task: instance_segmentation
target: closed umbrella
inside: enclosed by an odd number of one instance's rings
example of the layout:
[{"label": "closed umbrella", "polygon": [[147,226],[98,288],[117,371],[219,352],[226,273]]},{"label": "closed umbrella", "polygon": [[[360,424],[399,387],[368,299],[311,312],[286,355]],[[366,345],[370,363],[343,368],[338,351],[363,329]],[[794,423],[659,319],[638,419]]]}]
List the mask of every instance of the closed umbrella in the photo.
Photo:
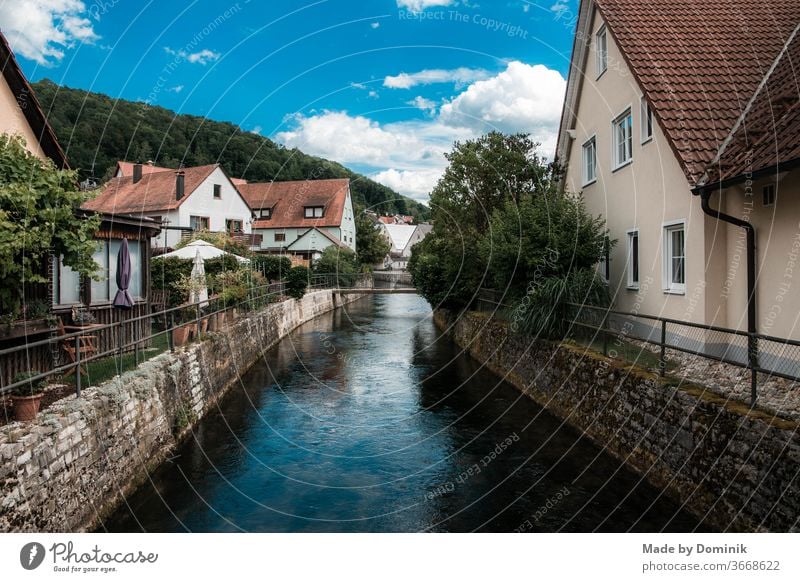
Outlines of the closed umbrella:
[{"label": "closed umbrella", "polygon": [[201,308],[208,306],[208,291],[206,283],[204,264],[204,260],[198,248],[195,257],[191,274],[192,282],[190,303],[200,303]]},{"label": "closed umbrella", "polygon": [[116,308],[128,310],[134,306],[134,302],[128,290],[131,278],[131,259],[127,240],[125,237],[118,252],[117,261],[116,282],[118,289],[112,305]]}]

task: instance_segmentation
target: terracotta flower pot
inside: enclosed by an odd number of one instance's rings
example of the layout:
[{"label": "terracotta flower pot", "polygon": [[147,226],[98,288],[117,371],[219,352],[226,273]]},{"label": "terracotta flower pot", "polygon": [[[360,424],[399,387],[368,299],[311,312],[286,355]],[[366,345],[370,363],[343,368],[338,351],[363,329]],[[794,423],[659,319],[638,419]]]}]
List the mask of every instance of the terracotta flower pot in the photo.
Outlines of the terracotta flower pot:
[{"label": "terracotta flower pot", "polygon": [[40,408],[43,395],[42,393],[29,396],[12,396],[12,399],[15,419],[19,421],[30,421],[35,419]]},{"label": "terracotta flower pot", "polygon": [[176,347],[185,345],[189,340],[191,333],[191,324],[186,324],[173,329],[173,342]]}]

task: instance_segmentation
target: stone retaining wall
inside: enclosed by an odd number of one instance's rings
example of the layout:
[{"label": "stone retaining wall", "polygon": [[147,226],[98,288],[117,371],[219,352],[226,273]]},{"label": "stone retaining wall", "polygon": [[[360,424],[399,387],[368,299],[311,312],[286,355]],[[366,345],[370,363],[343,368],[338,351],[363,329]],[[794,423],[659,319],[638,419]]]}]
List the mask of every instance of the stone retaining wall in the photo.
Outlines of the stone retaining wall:
[{"label": "stone retaining wall", "polygon": [[796,531],[800,529],[800,436],[797,423],[725,398],[700,387],[684,384],[675,386],[646,371],[576,346],[533,342],[527,337],[509,333],[505,324],[478,312],[455,317],[446,311],[436,311],[435,320],[462,348],[530,397],[583,432],[598,444],[633,468],[715,528],[727,531]]},{"label": "stone retaining wall", "polygon": [[206,340],[151,359],[137,368],[98,387],[85,390],[81,399],[69,398],[48,407],[33,423],[15,423],[0,429],[0,532],[26,531],[66,532],[91,530],[122,501],[123,496],[143,482],[193,426],[264,352],[298,326],[345,303],[355,301],[359,296],[335,296],[329,291],[308,293],[302,300],[289,300],[272,305],[259,313],[237,321],[223,331],[211,334]]}]

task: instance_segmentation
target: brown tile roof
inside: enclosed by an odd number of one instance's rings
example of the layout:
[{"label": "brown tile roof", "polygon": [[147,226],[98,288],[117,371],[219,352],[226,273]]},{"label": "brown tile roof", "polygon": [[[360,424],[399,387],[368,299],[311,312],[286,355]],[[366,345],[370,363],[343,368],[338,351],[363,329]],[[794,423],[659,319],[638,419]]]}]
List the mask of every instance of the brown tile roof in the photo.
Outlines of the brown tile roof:
[{"label": "brown tile roof", "polygon": [[43,151],[55,164],[59,168],[69,168],[68,161],[51,127],[31,86],[22,71],[4,35],[0,31],[0,64],[4,78],[18,102],[26,105],[21,108],[29,125],[36,136]]},{"label": "brown tile roof", "polygon": [[[132,176],[133,172],[134,162],[122,161],[121,160],[117,162],[117,167],[118,171],[121,171],[123,176]],[[147,174],[168,171],[178,171],[173,169],[143,163],[142,166],[142,175]]]},{"label": "brown tile roof", "polygon": [[595,0],[629,67],[640,84],[690,183],[696,184],[716,154],[800,19],[800,3],[796,0]]},{"label": "brown tile roof", "polygon": [[800,161],[800,90],[796,67],[800,67],[800,33],[796,32],[787,46],[776,61],[773,71],[752,101],[715,158],[702,181],[707,184],[733,179],[748,173]]},{"label": "brown tile roof", "polygon": [[183,169],[185,176],[185,194],[181,200],[176,199],[176,170],[168,170],[144,175],[138,183],[134,184],[132,176],[113,178],[105,185],[101,193],[94,199],[84,204],[84,209],[113,214],[137,214],[147,212],[169,211],[179,207],[215,169],[219,167],[219,164],[208,165]]},{"label": "brown tile roof", "polygon": [[[267,208],[273,209],[271,219],[259,219],[253,224],[254,229],[336,227],[341,225],[346,198],[349,188],[349,179],[329,179],[262,183],[251,183],[237,187],[252,210],[256,211]],[[304,218],[304,210],[305,206],[324,206],[323,218]]]}]

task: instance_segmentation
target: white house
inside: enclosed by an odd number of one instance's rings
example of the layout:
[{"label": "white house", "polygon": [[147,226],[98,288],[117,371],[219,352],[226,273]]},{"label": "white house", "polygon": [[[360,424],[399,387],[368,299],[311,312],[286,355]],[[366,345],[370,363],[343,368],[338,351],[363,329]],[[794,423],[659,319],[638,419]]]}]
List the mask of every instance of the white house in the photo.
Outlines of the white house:
[{"label": "white house", "polygon": [[106,184],[98,197],[84,205],[86,209],[113,214],[144,216],[163,222],[162,234],[153,242],[159,246],[172,247],[181,239],[182,233],[200,229],[235,234],[250,234],[252,227],[252,212],[243,197],[219,164],[187,168],[177,170],[156,168],[161,171],[146,171],[141,164],[134,164],[130,176],[115,177]]},{"label": "white house", "polygon": [[800,200],[794,193],[800,186],[798,133],[800,129],[800,99],[793,69],[800,58],[800,2],[644,2],[639,0],[581,0],[557,153],[565,167],[564,188],[582,196],[590,213],[603,216],[617,244],[602,268],[611,284],[617,309],[791,338],[800,338],[800,294],[793,288],[792,271],[797,259]]},{"label": "white house", "polygon": [[385,237],[391,245],[389,252],[384,259],[383,268],[393,270],[406,270],[413,246],[422,241],[432,230],[433,226],[429,224],[413,225],[391,223],[393,224],[381,223],[379,227]]},{"label": "white house", "polygon": [[256,216],[252,233],[263,236],[258,251],[276,254],[287,254],[305,262],[310,262],[318,258],[327,247],[334,245],[356,251],[356,228],[349,179],[316,180],[242,184],[237,187]]}]

